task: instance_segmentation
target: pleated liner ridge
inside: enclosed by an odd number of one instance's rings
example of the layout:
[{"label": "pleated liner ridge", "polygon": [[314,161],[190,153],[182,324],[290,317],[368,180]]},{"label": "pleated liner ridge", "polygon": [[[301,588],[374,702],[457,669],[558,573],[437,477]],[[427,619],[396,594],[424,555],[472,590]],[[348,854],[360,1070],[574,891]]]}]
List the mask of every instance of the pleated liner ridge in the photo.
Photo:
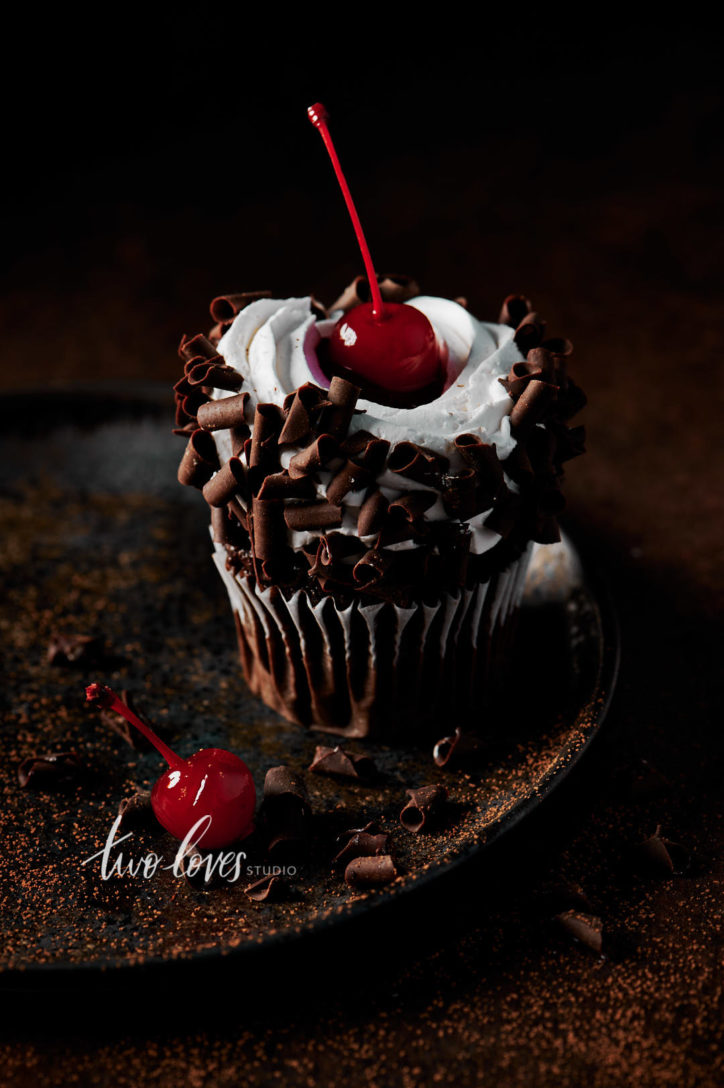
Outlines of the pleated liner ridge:
[{"label": "pleated liner ridge", "polygon": [[226,550],[217,544],[213,558],[226,586],[235,619],[241,663],[250,690],[289,721],[344,736],[397,740],[460,724],[469,729],[484,729],[485,710],[502,674],[524,586],[532,545],[512,565],[475,587],[443,596],[436,604],[404,608],[388,602],[361,605],[357,599],[341,610],[330,596],[313,605],[304,589],[287,598],[276,585],[260,590],[253,577],[237,576],[226,569]]}]

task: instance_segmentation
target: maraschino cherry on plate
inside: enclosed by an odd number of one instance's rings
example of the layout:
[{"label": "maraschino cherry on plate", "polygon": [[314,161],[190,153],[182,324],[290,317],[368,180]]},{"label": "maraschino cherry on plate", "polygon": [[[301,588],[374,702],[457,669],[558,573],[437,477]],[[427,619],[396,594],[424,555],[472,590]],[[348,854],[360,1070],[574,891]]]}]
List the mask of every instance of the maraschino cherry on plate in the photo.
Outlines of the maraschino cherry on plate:
[{"label": "maraschino cherry on plate", "polygon": [[87,702],[99,708],[111,710],[125,718],[151,742],[169,764],[169,768],[157,780],[151,792],[151,806],[160,824],[175,837],[183,841],[198,823],[200,834],[193,839],[196,846],[212,849],[230,845],[252,831],[256,798],[254,782],[248,766],[232,752],[218,748],[201,749],[186,760],[179,757],[127,705],[120,697],[107,686],[94,683],[85,688]]},{"label": "maraschino cherry on plate", "polygon": [[441,393],[445,375],[436,335],[428,318],[413,306],[383,301],[371,256],[353,200],[329,132],[327,111],[320,102],[308,107],[308,117],[320,133],[328,152],[351,218],[363,259],[371,293],[371,302],[358,304],[338,320],[326,347],[332,364],[344,376],[357,383],[377,401],[395,404],[421,403],[435,398]]}]

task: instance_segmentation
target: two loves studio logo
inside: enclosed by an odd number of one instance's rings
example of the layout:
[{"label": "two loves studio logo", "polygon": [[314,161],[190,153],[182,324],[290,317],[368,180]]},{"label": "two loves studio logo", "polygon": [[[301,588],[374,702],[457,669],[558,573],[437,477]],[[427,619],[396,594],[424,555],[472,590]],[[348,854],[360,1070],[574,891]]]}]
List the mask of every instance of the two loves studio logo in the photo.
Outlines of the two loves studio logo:
[{"label": "two loves studio logo", "polygon": [[208,815],[201,817],[180,842],[171,860],[155,851],[134,855],[121,849],[123,843],[128,851],[133,834],[132,830],[119,836],[122,819],[120,814],[114,821],[102,849],[82,860],[82,866],[99,863],[101,879],[105,881],[124,876],[149,880],[161,872],[171,872],[174,877],[197,881],[204,884],[223,882],[233,884],[243,880],[256,880],[275,877],[293,877],[298,871],[294,865],[271,865],[249,864],[246,851],[223,850],[201,851],[197,845],[209,831],[213,819]]}]

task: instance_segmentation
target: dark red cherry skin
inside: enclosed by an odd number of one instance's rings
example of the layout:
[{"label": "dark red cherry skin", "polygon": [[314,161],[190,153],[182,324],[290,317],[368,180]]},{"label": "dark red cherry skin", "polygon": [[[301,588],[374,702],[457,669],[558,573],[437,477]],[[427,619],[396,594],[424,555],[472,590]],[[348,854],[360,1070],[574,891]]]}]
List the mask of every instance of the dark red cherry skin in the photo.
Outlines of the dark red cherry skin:
[{"label": "dark red cherry skin", "polygon": [[436,383],[442,377],[442,365],[433,328],[426,316],[414,307],[398,303],[385,302],[381,321],[374,315],[372,303],[362,303],[343,315],[336,324],[329,342],[329,353],[334,366],[351,371],[351,378],[358,377],[363,385],[367,382],[394,393],[413,393]]},{"label": "dark red cherry skin", "polygon": [[210,825],[193,841],[199,846],[208,849],[230,845],[251,829],[256,799],[254,783],[248,767],[239,757],[224,749],[211,748],[201,750],[175,767],[171,767],[156,781],[151,794],[151,804],[156,817],[163,827],[179,840],[183,840],[196,823],[207,814],[211,817]]}]

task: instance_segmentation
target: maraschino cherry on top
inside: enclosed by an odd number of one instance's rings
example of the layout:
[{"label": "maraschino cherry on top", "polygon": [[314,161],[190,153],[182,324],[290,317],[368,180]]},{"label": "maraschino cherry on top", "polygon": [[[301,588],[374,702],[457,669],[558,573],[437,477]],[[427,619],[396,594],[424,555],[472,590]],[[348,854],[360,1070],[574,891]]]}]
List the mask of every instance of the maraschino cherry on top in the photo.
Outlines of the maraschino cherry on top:
[{"label": "maraschino cherry on top", "polygon": [[256,799],[255,787],[250,770],[240,758],[227,750],[216,748],[202,749],[187,759],[179,758],[109,687],[94,683],[86,688],[86,700],[97,707],[111,710],[125,718],[153,744],[170,766],[156,782],[151,793],[151,806],[160,824],[176,838],[183,840],[199,821],[209,816],[194,844],[209,849],[230,845],[251,831]]},{"label": "maraschino cherry on top", "polygon": [[383,302],[370,253],[350,191],[343,173],[329,132],[327,111],[320,102],[308,108],[309,119],[320,133],[330,157],[352,221],[364,263],[371,294],[371,302],[358,305],[344,315],[337,323],[328,344],[329,355],[333,364],[362,386],[373,385],[376,391],[375,399],[384,400],[385,393],[391,394],[391,403],[395,403],[405,396],[415,403],[415,394],[423,394],[422,400],[431,399],[441,393],[444,376],[436,335],[427,317],[414,307],[399,303]]}]

